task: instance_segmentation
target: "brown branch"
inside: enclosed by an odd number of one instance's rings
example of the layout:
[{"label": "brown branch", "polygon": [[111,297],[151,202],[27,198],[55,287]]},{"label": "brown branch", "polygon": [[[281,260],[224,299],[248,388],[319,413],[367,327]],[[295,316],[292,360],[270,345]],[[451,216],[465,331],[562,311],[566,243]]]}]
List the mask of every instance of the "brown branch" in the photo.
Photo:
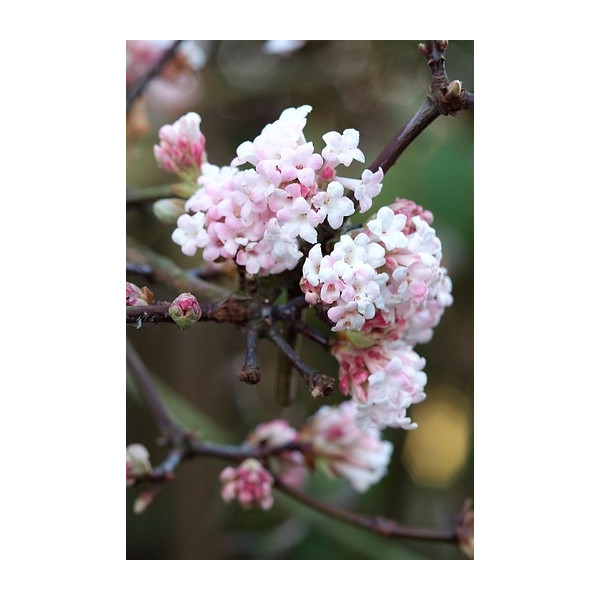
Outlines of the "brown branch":
[{"label": "brown branch", "polygon": [[257,353],[258,331],[258,322],[250,322],[246,329],[246,356],[245,363],[239,375],[239,380],[249,384],[256,384],[260,382],[261,378],[261,374],[258,362]]},{"label": "brown branch", "polygon": [[271,327],[268,331],[266,335],[289,361],[303,378],[310,390],[313,397],[317,398],[329,395],[334,390],[336,382],[334,378],[316,371],[309,366],[299,357],[295,351],[286,341],[276,327]]},{"label": "brown branch", "polygon": [[463,91],[458,81],[449,82],[446,74],[444,53],[448,45],[448,41],[427,41],[426,44],[420,44],[419,49],[426,56],[432,75],[431,84],[425,102],[417,112],[399,131],[386,146],[369,167],[373,173],[381,167],[385,174],[393,166],[399,157],[415,138],[440,115],[452,115],[461,110],[473,107],[473,94]]},{"label": "brown branch", "polygon": [[126,111],[128,114],[137,97],[139,97],[153,78],[160,74],[163,68],[173,57],[178,47],[182,42],[184,40],[176,40],[165,52],[162,56],[147,72],[138,82],[138,83],[131,88],[126,97]]},{"label": "brown branch", "polygon": [[[202,312],[199,321],[226,322],[239,325],[247,323],[254,315],[251,309],[254,304],[250,298],[233,296],[220,302],[212,303],[198,303]],[[130,324],[155,323],[174,323],[169,313],[170,302],[159,302],[153,305],[143,306],[126,306],[126,322]]]},{"label": "brown branch", "polygon": [[415,528],[404,526],[391,519],[378,516],[373,517],[360,514],[325,503],[299,490],[287,485],[275,477],[275,487],[285,494],[293,498],[299,502],[319,512],[362,529],[388,537],[437,542],[457,543],[457,535],[455,531],[449,530],[435,530]]},{"label": "brown branch", "polygon": [[141,394],[145,399],[156,421],[161,433],[168,442],[178,442],[181,438],[183,434],[183,430],[172,418],[162,400],[153,382],[152,377],[135,349],[129,340],[127,340],[126,352],[127,364],[128,368]]}]

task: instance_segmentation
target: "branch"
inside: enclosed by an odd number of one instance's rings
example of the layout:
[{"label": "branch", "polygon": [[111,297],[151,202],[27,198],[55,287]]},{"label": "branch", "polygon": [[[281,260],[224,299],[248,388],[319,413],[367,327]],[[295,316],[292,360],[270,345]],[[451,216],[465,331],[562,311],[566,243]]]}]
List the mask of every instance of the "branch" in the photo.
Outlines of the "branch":
[{"label": "branch", "polygon": [[319,512],[362,529],[388,537],[437,542],[444,542],[456,544],[458,540],[456,532],[451,530],[435,530],[414,528],[401,525],[393,520],[378,516],[372,517],[349,511],[323,502],[297,489],[288,486],[279,479],[275,478],[275,485],[281,492],[310,507]]},{"label": "branch", "polygon": [[126,101],[126,111],[128,114],[137,97],[141,95],[144,90],[151,80],[159,74],[163,68],[173,57],[178,47],[182,42],[184,40],[176,40],[165,52],[157,63],[147,71],[147,72],[127,94]]},{"label": "branch", "polygon": [[313,397],[317,398],[329,395],[335,389],[335,379],[327,375],[321,373],[313,369],[303,362],[294,350],[286,341],[276,327],[272,326],[267,332],[267,336],[284,355],[303,378],[310,390]]},{"label": "branch", "polygon": [[[251,309],[252,300],[246,297],[239,297],[233,296],[220,302],[212,303],[199,303],[202,312],[199,321],[227,322],[240,325],[248,322],[254,315]],[[170,302],[159,302],[153,305],[143,306],[126,306],[126,322],[130,324],[155,323],[175,323],[169,314]]]},{"label": "branch", "polygon": [[137,352],[129,340],[127,340],[126,352],[127,358],[127,365],[140,392],[147,402],[161,433],[168,442],[176,442],[180,440],[183,434],[183,430],[172,418],[168,412],[155,386],[151,376]]},{"label": "branch", "polygon": [[151,203],[164,198],[169,198],[177,194],[177,190],[176,185],[164,185],[145,188],[130,188],[126,190],[126,202],[127,210],[138,208],[144,204]]},{"label": "branch", "polygon": [[418,135],[440,115],[452,115],[461,110],[474,107],[474,94],[462,91],[460,81],[449,82],[446,74],[444,53],[448,45],[448,41],[427,41],[426,44],[420,44],[419,49],[426,56],[432,75],[431,85],[425,102],[414,116],[403,126],[368,168],[374,173],[380,166],[385,173],[392,167],[403,152]]},{"label": "branch", "polygon": [[231,292],[217,285],[206,282],[191,275],[180,268],[170,259],[143,246],[131,238],[127,236],[127,261],[132,264],[145,265],[151,269],[153,282],[164,283],[181,292],[188,292],[197,296],[199,300],[220,300]]},{"label": "branch", "polygon": [[239,380],[249,384],[256,384],[260,382],[261,378],[261,374],[256,353],[258,338],[258,324],[255,322],[250,322],[246,330],[246,356],[245,363],[239,375]]}]

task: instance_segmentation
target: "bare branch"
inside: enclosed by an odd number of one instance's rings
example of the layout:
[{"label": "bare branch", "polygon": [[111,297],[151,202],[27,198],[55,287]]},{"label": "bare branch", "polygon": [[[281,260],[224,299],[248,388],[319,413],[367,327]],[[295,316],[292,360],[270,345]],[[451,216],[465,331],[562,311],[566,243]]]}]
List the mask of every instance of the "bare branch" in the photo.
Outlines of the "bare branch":
[{"label": "bare branch", "polygon": [[160,74],[163,68],[173,57],[178,47],[182,42],[184,40],[176,40],[165,52],[157,63],[152,67],[148,71],[127,94],[126,101],[126,111],[128,114],[137,97],[139,97],[153,78]]},{"label": "bare branch", "polygon": [[285,494],[321,513],[371,532],[388,537],[437,542],[457,543],[457,535],[455,531],[449,530],[435,530],[415,528],[404,526],[391,519],[377,516],[371,517],[350,511],[325,503],[299,490],[287,485],[275,477],[275,487]]},{"label": "bare branch", "polygon": [[155,386],[151,376],[137,352],[129,340],[127,340],[127,365],[134,380],[141,394],[145,399],[156,421],[160,431],[167,441],[179,441],[183,435],[183,431],[179,425],[172,419]]}]

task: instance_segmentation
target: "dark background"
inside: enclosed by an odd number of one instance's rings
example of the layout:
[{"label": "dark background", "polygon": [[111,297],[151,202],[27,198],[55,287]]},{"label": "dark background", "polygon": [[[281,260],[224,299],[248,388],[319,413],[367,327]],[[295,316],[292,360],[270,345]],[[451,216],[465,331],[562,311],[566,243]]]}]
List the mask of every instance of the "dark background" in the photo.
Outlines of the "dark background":
[{"label": "dark background", "polygon": [[[464,112],[455,117],[439,117],[408,149],[384,179],[384,188],[369,214],[398,197],[410,198],[435,213],[434,226],[443,243],[444,262],[453,281],[454,305],[448,308],[430,343],[415,348],[427,361],[427,399],[408,412],[420,427],[414,432],[387,429],[384,434],[395,446],[387,477],[364,494],[356,494],[348,484],[315,473],[307,490],[332,503],[366,513],[384,515],[413,526],[452,527],[465,498],[473,495],[473,112]],[[172,99],[169,105],[162,101],[160,88],[151,89],[145,102],[151,130],[144,136],[128,140],[127,186],[143,187],[176,181],[156,166],[151,152],[159,127],[192,109],[201,115],[209,162],[220,165],[229,164],[239,143],[253,138],[287,106],[313,105],[304,134],[320,151],[324,132],[354,127],[360,131],[367,166],[424,100],[430,73],[415,41],[311,41],[289,57],[264,54],[261,41],[206,42],[207,61],[186,93]],[[328,519],[276,493],[275,504],[269,513],[222,503],[218,475],[227,464],[215,459],[197,459],[179,467],[175,481],[164,487],[144,515],[133,515],[132,506],[139,487],[127,490],[127,559],[462,559],[458,549],[440,544],[389,540]],[[281,416],[297,427],[321,405],[310,397],[299,380],[295,404],[283,410],[272,401],[276,355],[271,346],[261,341],[259,349],[263,380],[257,387],[240,383],[236,377],[244,361],[243,336],[232,326],[203,323],[183,333],[172,326],[127,328],[127,335],[154,374],[167,403],[186,427],[200,430],[207,439],[238,444],[257,423]],[[188,268],[199,265],[200,257],[186,258],[170,240],[172,228],[157,221],[149,210],[127,212],[127,233]],[[144,404],[128,380],[126,444],[143,443],[149,448],[153,464],[159,462],[166,452],[156,444],[157,429]],[[449,79],[460,79],[466,89],[473,90],[473,42],[452,40],[446,53]],[[301,352],[307,362],[334,376],[338,374],[335,360],[307,342]],[[151,286],[158,300],[173,299],[172,290]],[[365,166],[356,163],[346,170],[347,176],[358,176]],[[326,399],[328,404],[343,400],[339,393]]]}]

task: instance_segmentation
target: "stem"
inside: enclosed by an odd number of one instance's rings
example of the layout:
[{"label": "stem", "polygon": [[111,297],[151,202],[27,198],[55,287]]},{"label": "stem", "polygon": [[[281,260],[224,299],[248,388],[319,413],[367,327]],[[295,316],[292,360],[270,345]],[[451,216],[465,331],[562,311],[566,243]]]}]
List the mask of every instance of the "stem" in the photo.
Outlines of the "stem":
[{"label": "stem", "polygon": [[435,530],[415,528],[404,526],[393,520],[378,516],[372,517],[346,510],[323,502],[301,491],[284,484],[281,480],[275,478],[275,487],[285,494],[305,505],[310,507],[319,512],[362,529],[365,529],[374,533],[390,537],[427,541],[457,543],[457,536],[455,531],[447,530]]},{"label": "stem", "polygon": [[376,172],[381,167],[385,174],[394,164],[403,152],[417,136],[441,114],[428,99],[419,110],[390,141],[369,167],[372,172]]},{"label": "stem", "polygon": [[165,198],[169,198],[176,195],[172,185],[163,185],[144,188],[131,188],[126,190],[126,202],[127,210],[137,208],[141,205],[159,200]]},{"label": "stem", "polygon": [[325,375],[313,369],[303,362],[291,346],[285,340],[276,327],[271,327],[268,332],[267,336],[289,361],[303,378],[311,391],[311,395],[316,398],[329,395],[335,389],[335,379],[327,375]]},{"label": "stem", "polygon": [[127,340],[126,353],[127,361],[127,365],[138,388],[143,397],[145,398],[163,436],[168,440],[175,440],[181,437],[182,433],[182,429],[172,418],[168,412],[155,386],[151,375],[145,366],[139,355],[129,340]]},{"label": "stem", "polygon": [[128,114],[137,97],[141,95],[141,94],[152,79],[159,74],[164,66],[171,60],[174,55],[176,50],[183,40],[176,40],[165,52],[157,63],[147,71],[147,72],[127,94],[126,101],[126,111]]},{"label": "stem", "polygon": [[258,362],[257,353],[258,331],[258,324],[255,322],[250,322],[246,329],[246,356],[245,363],[239,375],[239,380],[249,384],[256,384],[260,382],[261,378],[261,374]]},{"label": "stem", "polygon": [[[249,305],[249,299],[244,297],[231,297],[224,301],[213,303],[200,303],[201,315],[199,321],[204,321],[227,322],[237,324],[243,324],[247,323],[251,316],[251,311]],[[126,306],[127,315],[126,322],[130,324],[153,323],[165,322],[174,323],[169,313],[170,302],[160,302],[155,304],[147,306]]]}]

